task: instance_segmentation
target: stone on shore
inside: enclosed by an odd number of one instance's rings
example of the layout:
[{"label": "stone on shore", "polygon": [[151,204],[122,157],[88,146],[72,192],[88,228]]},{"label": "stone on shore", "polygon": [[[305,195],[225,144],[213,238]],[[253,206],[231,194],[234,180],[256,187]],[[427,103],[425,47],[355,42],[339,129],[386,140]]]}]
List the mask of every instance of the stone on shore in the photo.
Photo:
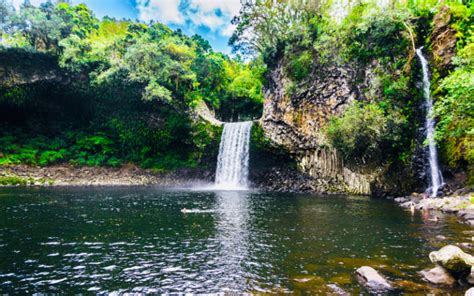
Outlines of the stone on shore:
[{"label": "stone on shore", "polygon": [[452,272],[461,272],[469,270],[474,264],[474,257],[462,251],[458,246],[449,245],[442,248],[438,251],[431,252],[429,257],[432,262],[441,266]]},{"label": "stone on shore", "polygon": [[470,285],[474,285],[474,265],[473,268],[472,266],[469,274],[466,278],[466,280]]},{"label": "stone on shore", "polygon": [[425,270],[421,271],[421,273],[427,281],[433,284],[438,285],[449,286],[453,286],[456,282],[455,278],[450,274],[447,270],[440,266],[437,266],[429,270]]},{"label": "stone on shore", "polygon": [[472,288],[470,288],[470,289],[466,291],[465,296],[474,296],[474,287]]},{"label": "stone on shore", "polygon": [[327,286],[331,291],[333,295],[344,296],[346,296],[351,295],[343,289],[338,286],[339,285],[333,284],[328,284]]},{"label": "stone on shore", "polygon": [[361,285],[365,286],[369,291],[376,291],[380,292],[381,291],[392,290],[393,288],[390,283],[375,270],[371,267],[367,266],[363,266],[356,270],[356,275],[357,279]]}]

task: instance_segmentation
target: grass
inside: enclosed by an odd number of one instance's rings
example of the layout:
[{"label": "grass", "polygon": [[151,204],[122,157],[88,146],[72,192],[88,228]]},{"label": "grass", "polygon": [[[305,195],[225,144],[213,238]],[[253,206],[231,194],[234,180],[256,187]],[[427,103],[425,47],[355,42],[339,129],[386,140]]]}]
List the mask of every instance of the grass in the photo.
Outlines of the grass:
[{"label": "grass", "polygon": [[54,184],[54,180],[50,179],[40,178],[42,179],[36,179],[29,177],[28,178],[17,176],[11,175],[13,176],[0,176],[0,186],[25,186],[39,184],[46,184],[50,185],[50,186]]},{"label": "grass", "polygon": [[17,176],[0,176],[0,186],[8,186],[21,185],[25,186],[34,183],[34,180],[30,178],[25,178]]}]

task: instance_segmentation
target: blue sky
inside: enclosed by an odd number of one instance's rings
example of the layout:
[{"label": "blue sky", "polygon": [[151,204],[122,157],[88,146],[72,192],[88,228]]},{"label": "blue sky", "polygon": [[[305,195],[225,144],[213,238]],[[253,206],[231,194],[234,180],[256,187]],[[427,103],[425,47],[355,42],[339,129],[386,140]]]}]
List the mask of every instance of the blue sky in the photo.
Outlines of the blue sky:
[{"label": "blue sky", "polygon": [[[240,0],[73,0],[74,4],[84,3],[93,10],[96,16],[100,18],[106,15],[120,19],[125,18],[147,22],[152,21],[156,21],[164,23],[174,29],[180,28],[187,34],[191,35],[196,33],[201,35],[210,42],[214,49],[222,52],[229,53],[230,49],[227,45],[228,39],[232,33],[233,27],[230,22],[233,17],[239,12],[240,6]],[[17,7],[25,0],[9,0]],[[31,3],[37,5],[47,0],[30,0]]]}]

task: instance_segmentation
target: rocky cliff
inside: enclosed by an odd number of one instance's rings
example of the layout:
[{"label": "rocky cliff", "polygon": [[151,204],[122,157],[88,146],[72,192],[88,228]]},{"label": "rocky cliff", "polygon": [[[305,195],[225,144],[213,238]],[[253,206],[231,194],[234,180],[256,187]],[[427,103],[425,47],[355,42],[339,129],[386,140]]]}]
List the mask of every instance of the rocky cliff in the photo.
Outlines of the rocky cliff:
[{"label": "rocky cliff", "polygon": [[[413,190],[422,190],[426,182],[423,164],[423,124],[424,118],[422,102],[416,100],[417,94],[421,93],[418,62],[414,57],[413,47],[417,42],[419,47],[425,43],[424,34],[429,36],[428,46],[432,47],[432,65],[442,76],[452,67],[451,63],[456,47],[456,31],[450,26],[451,16],[448,8],[443,8],[434,16],[431,29],[426,32],[418,32],[403,57],[390,57],[394,63],[399,58],[407,57],[405,70],[391,70],[383,66],[376,57],[364,65],[350,62],[340,63],[329,62],[321,63],[315,54],[309,76],[297,83],[288,78],[288,69],[285,70],[285,57],[280,57],[268,73],[268,84],[266,89],[263,115],[260,121],[266,136],[274,143],[285,147],[290,153],[295,161],[300,172],[308,178],[308,186],[319,192],[344,192],[358,194],[399,194]],[[403,76],[410,78],[411,90],[406,99],[414,103],[413,115],[411,125],[413,130],[412,153],[410,164],[402,164],[395,159],[383,159],[377,163],[365,163],[356,165],[344,160],[341,156],[331,145],[326,137],[324,130],[327,126],[331,117],[341,115],[354,100],[363,101],[373,101],[383,97],[384,89],[377,77],[381,73],[395,80]]]},{"label": "rocky cliff", "polygon": [[[356,74],[354,70],[348,67],[314,67],[310,78],[299,84],[293,94],[287,94],[285,90],[288,83],[281,61],[270,73],[270,87],[266,89],[263,115],[261,121],[266,136],[270,138],[274,143],[284,146],[292,155],[296,161],[299,170],[309,177],[310,186],[316,191],[325,192],[347,192],[357,194],[371,194],[381,190],[386,184],[380,181],[384,173],[384,167],[368,168],[352,168],[346,165],[335,149],[330,146],[323,131],[331,116],[342,114],[349,104],[359,96],[361,90],[353,82]],[[364,74],[370,76],[369,72]]]}]

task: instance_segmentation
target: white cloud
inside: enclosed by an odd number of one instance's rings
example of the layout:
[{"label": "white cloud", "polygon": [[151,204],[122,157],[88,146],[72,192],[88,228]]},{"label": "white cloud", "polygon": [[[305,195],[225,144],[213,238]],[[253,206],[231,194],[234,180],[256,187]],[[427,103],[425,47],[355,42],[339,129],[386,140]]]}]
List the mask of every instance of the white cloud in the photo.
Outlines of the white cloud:
[{"label": "white cloud", "polygon": [[226,36],[230,37],[232,35],[236,28],[236,26],[232,24],[228,24],[227,26],[221,29],[221,34],[224,36]]},{"label": "white cloud", "polygon": [[240,9],[241,5],[239,0],[191,0],[191,6],[201,10],[205,13],[211,13],[217,10],[219,10],[228,17],[232,17],[238,14]]},{"label": "white cloud", "polygon": [[217,32],[225,36],[230,36],[234,28],[230,23],[231,19],[238,14],[241,6],[240,0],[137,0],[137,7],[139,11],[140,20],[147,21],[155,20],[167,24],[183,24],[190,21],[192,27],[196,27],[203,26],[209,28],[212,32]]},{"label": "white cloud", "polygon": [[[10,1],[15,8],[15,9],[19,9],[19,8],[24,2],[24,0],[10,0]],[[30,0],[30,3],[33,5],[37,6],[41,4],[42,3],[47,2],[47,0]]]},{"label": "white cloud", "polygon": [[159,21],[167,24],[171,23],[176,24],[181,24],[184,22],[184,18],[179,8],[180,4],[180,0],[137,0],[137,8],[139,12],[139,18],[142,20],[147,22],[153,20]]},{"label": "white cloud", "polygon": [[211,29],[211,30],[215,30],[222,26],[225,22],[223,18],[218,16],[214,14],[207,14],[200,12],[197,13],[192,15],[191,14],[190,18],[195,25],[202,25],[207,27]]}]

